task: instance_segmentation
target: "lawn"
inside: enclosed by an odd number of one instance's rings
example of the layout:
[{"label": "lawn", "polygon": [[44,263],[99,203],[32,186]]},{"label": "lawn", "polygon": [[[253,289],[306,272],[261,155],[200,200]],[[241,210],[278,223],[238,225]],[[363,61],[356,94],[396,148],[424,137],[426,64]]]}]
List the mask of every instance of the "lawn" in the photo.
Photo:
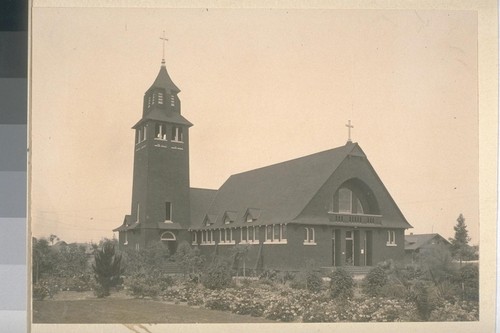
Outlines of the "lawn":
[{"label": "lawn", "polygon": [[244,316],[228,312],[216,311],[203,308],[192,307],[182,304],[175,304],[147,299],[135,299],[117,296],[103,299],[99,299],[82,293],[71,293],[61,292],[53,300],[33,301],[33,323],[255,323],[274,322],[261,317]]}]

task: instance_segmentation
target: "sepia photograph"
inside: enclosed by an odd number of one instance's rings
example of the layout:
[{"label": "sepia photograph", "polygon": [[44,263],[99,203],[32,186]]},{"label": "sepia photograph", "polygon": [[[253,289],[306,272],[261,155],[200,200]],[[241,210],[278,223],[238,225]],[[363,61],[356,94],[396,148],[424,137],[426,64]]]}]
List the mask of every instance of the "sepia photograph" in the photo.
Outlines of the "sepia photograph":
[{"label": "sepia photograph", "polygon": [[[491,108],[481,109],[481,13],[471,8],[365,8],[288,6],[222,7],[114,7],[56,6],[50,1],[37,1],[31,11],[30,176],[31,330],[38,333],[85,324],[111,324],[119,332],[152,332],[172,323],[181,332],[202,324],[248,324],[243,329],[272,329],[277,324],[289,323],[292,330],[316,323],[359,330],[356,325],[390,325],[432,322],[438,327],[458,321],[469,330],[491,316],[495,302],[494,285],[483,285],[485,268],[496,261],[494,247],[496,227],[491,195],[482,165],[483,129],[491,131]],[[496,276],[492,266],[485,277]]]}]

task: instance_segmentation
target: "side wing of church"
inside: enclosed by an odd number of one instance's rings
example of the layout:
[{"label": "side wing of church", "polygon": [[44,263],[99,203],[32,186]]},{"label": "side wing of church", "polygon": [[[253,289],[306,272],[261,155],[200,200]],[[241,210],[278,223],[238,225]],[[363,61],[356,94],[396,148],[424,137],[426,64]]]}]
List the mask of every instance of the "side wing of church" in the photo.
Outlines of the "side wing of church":
[{"label": "side wing of church", "polygon": [[405,254],[404,230],[412,227],[406,220],[373,168],[359,145],[349,140],[344,146],[288,161],[231,176],[218,190],[190,188],[189,179],[189,128],[193,125],[181,115],[180,101],[177,95],[180,91],[170,78],[163,62],[160,71],[152,86],[145,93],[142,118],[134,127],[136,134],[131,214],[125,216],[123,224],[114,230],[119,232],[120,248],[140,249],[153,242],[163,241],[173,253],[180,242],[187,241],[209,257],[234,253],[234,246],[245,245],[248,249],[246,262],[248,268],[261,269],[298,270],[308,266],[324,267],[341,266],[370,266],[387,259],[402,260]]}]

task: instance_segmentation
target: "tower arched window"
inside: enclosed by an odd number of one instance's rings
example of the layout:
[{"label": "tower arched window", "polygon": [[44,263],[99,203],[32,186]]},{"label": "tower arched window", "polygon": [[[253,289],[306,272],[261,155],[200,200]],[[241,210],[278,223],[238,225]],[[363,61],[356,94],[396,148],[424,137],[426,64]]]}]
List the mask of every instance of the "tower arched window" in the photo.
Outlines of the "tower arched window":
[{"label": "tower arched window", "polygon": [[165,231],[167,232],[162,233],[160,239],[163,241],[175,241],[176,239],[176,235],[169,231]]}]

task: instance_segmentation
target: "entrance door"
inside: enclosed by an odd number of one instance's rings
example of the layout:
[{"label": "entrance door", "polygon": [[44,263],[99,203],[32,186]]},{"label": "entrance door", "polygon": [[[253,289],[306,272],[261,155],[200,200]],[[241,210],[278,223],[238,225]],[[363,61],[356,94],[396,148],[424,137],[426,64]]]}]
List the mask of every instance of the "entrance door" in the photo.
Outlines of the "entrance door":
[{"label": "entrance door", "polygon": [[346,253],[345,259],[345,263],[348,267],[354,265],[354,239],[353,232],[354,231],[350,230],[346,232],[346,239],[345,237],[346,242],[346,246],[345,255]]}]

